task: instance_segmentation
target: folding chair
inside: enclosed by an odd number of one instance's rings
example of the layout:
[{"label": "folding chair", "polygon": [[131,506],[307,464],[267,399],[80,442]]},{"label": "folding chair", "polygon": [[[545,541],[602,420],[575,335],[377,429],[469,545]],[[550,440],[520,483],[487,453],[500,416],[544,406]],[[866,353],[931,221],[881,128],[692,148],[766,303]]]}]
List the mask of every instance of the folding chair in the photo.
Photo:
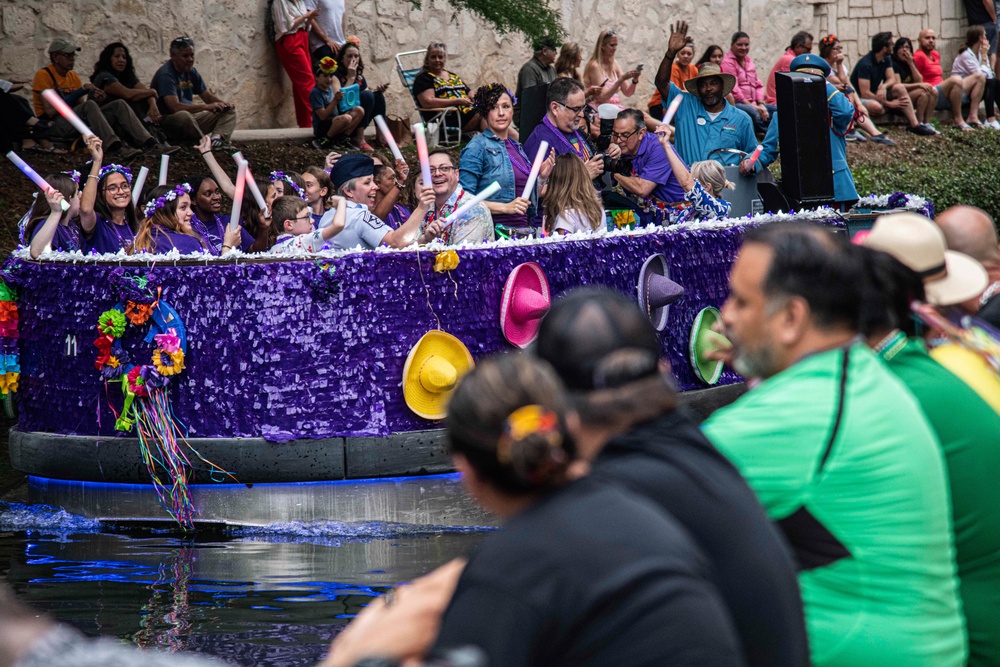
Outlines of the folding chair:
[{"label": "folding chair", "polygon": [[[395,54],[396,69],[402,83],[411,94],[417,112],[420,112],[422,122],[428,114],[426,122],[428,143],[431,148],[438,145],[449,148],[459,145],[461,138],[461,115],[456,107],[448,107],[441,109],[432,109],[422,108],[413,91],[413,84],[416,77],[421,72],[426,49],[422,49]],[[417,62],[417,67],[406,68],[402,62],[405,57],[410,63]],[[447,121],[450,113],[453,117],[454,125],[450,125]]]}]

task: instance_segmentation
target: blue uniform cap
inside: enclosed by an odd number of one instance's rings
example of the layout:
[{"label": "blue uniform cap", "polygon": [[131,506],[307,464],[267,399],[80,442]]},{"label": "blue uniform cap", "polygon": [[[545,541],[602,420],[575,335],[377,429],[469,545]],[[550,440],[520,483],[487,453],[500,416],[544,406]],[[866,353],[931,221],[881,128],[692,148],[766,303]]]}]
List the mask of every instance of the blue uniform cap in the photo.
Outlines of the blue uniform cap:
[{"label": "blue uniform cap", "polygon": [[333,185],[335,189],[339,189],[341,185],[355,178],[373,175],[374,169],[374,161],[371,157],[361,154],[354,153],[345,155],[339,159],[333,167],[330,174]]},{"label": "blue uniform cap", "polygon": [[790,64],[790,71],[798,71],[801,69],[816,69],[822,71],[824,77],[830,76],[831,68],[827,61],[818,55],[808,53],[799,55],[792,60]]}]

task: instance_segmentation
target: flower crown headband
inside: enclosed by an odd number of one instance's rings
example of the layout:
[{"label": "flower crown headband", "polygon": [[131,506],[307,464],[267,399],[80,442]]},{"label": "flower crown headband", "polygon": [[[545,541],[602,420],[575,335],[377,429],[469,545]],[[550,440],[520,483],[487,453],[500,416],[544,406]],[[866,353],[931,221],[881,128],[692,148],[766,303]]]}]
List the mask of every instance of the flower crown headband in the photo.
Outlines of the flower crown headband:
[{"label": "flower crown headband", "polygon": [[153,200],[151,200],[145,204],[143,211],[146,218],[150,218],[157,210],[163,208],[169,201],[174,201],[177,197],[191,192],[191,186],[187,183],[181,183],[168,192]]},{"label": "flower crown headband", "polygon": [[127,167],[117,164],[110,164],[101,168],[99,172],[99,179],[103,179],[108,175],[112,173],[118,173],[122,175],[130,185],[133,178],[131,170]]},{"label": "flower crown headband", "polygon": [[824,37],[819,41],[822,46],[827,46],[834,43],[834,42],[838,41],[837,35],[831,34]]},{"label": "flower crown headband", "polygon": [[65,171],[61,172],[61,173],[70,177],[78,186],[80,185],[81,175],[79,171],[73,170]]},{"label": "flower crown headband", "polygon": [[323,74],[330,75],[334,75],[338,67],[337,61],[333,57],[326,56],[319,61],[318,68]]},{"label": "flower crown headband", "polygon": [[361,39],[356,35],[349,35],[345,40],[346,43],[350,43],[356,47],[360,48],[361,44]]},{"label": "flower crown headband", "polygon": [[269,179],[272,184],[277,181],[280,180],[288,184],[302,200],[306,200],[306,196],[303,190],[288,176],[281,171],[272,171],[269,175]]}]

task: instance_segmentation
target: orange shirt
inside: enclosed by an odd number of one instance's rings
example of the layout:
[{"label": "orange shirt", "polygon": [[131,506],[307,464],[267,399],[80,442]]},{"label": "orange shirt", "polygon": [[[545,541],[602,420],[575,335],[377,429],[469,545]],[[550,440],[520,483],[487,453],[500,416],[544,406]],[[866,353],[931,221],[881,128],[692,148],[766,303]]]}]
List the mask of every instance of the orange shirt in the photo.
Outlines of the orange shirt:
[{"label": "orange shirt", "polygon": [[[684,83],[698,74],[698,67],[690,63],[685,69],[678,62],[673,62],[671,81],[682,90],[685,90]],[[648,103],[647,107],[662,106],[662,98],[659,90],[656,90]]]},{"label": "orange shirt", "polygon": [[44,114],[43,99],[41,94],[45,89],[54,88],[64,94],[73,92],[83,87],[83,83],[75,71],[71,70],[64,76],[60,76],[53,65],[38,71],[34,77],[32,86],[33,94],[33,104],[35,115],[40,116]]}]

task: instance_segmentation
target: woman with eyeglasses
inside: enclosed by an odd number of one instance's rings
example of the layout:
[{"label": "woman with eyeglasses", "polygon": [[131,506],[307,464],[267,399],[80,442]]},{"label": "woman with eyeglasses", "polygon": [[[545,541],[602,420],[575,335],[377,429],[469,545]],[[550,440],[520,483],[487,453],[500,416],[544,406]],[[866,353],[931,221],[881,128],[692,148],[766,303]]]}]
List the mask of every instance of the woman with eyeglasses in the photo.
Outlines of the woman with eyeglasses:
[{"label": "woman with eyeglasses", "polygon": [[[865,109],[850,83],[850,73],[843,52],[843,47],[835,34],[830,34],[820,39],[819,54],[831,66],[831,73],[828,79],[831,84],[846,95],[856,109]],[[871,142],[892,146],[897,144],[878,129],[865,112],[855,119],[855,129],[844,138],[848,141],[868,141],[858,130],[864,130],[871,138]]]},{"label": "woman with eyeglasses", "polygon": [[468,96],[471,90],[459,76],[445,69],[447,57],[445,43],[435,42],[428,45],[422,69],[413,80],[412,93],[420,108],[434,110],[430,112],[420,112],[424,121],[430,120],[437,110],[455,106],[459,111],[462,132],[482,131],[485,124],[474,108]]},{"label": "woman with eyeglasses", "polygon": [[530,221],[536,212],[539,190],[543,188],[554,164],[556,150],[552,149],[541,167],[536,185],[527,199],[522,196],[535,157],[526,155],[521,145],[510,133],[513,115],[513,95],[499,82],[480,87],[476,92],[473,101],[475,111],[486,120],[486,129],[471,140],[461,153],[459,181],[463,189],[472,193],[479,193],[496,180],[501,189],[484,202],[492,216],[499,237],[523,237],[534,232]]},{"label": "woman with eyeglasses", "polygon": [[129,168],[116,164],[102,166],[104,154],[101,142],[94,137],[88,137],[87,145],[92,157],[91,170],[84,183],[80,203],[80,225],[83,235],[83,249],[85,253],[116,254],[121,250],[130,251],[138,226],[132,199],[132,174]]}]

